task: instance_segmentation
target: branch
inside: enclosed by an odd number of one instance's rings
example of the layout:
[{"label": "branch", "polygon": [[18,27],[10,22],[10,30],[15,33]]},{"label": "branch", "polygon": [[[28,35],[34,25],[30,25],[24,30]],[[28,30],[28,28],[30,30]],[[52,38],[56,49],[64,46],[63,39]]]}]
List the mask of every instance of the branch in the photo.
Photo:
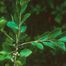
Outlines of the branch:
[{"label": "branch", "polygon": [[7,31],[1,30],[2,34],[3,32],[5,36],[6,36],[11,40],[13,40],[13,38],[9,36],[6,32]]},{"label": "branch", "polygon": [[[44,41],[40,40],[34,40],[36,41],[31,41],[23,43],[19,45],[18,46],[18,47],[23,46],[29,44],[31,44],[33,42],[53,42],[53,40],[48,40]],[[16,52],[16,50],[11,52],[8,54],[12,54]],[[15,44],[12,45],[15,46]]]},{"label": "branch", "polygon": [[19,47],[24,45],[31,44],[33,42],[52,42],[52,40],[48,40],[44,41],[40,40],[36,40],[34,41],[26,42],[19,45],[17,46]]}]

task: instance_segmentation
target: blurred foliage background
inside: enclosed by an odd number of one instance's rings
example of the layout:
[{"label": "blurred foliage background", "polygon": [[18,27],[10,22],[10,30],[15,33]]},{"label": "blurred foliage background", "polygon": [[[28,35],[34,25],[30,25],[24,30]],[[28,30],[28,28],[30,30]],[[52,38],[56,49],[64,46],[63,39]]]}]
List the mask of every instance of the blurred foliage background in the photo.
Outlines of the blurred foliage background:
[{"label": "blurred foliage background", "polygon": [[[34,36],[36,36],[40,35],[45,32],[50,31],[51,31],[56,27],[62,28],[64,32],[66,29],[66,0],[31,0],[29,5],[27,9],[27,11],[31,12],[32,13],[31,17],[27,20],[26,25],[27,23],[28,28],[27,32],[30,37],[31,35],[31,40],[34,40]],[[58,52],[57,50],[55,55],[51,50],[50,52],[50,49],[46,47],[47,48],[43,51],[40,51],[39,49],[39,53],[36,49],[33,54],[34,55],[32,55],[27,59],[27,63],[26,66],[45,66],[43,65],[48,66],[66,66],[66,53],[63,53],[63,50],[62,52],[58,50]],[[4,16],[7,20],[11,19],[10,14],[13,14],[14,9],[15,5],[15,0],[0,0],[0,17]],[[0,44],[4,41],[3,37],[4,39],[5,37],[1,34],[3,33],[0,33],[1,37],[0,35]],[[10,30],[6,27],[5,29],[8,31]],[[0,45],[0,49],[2,48],[1,45]],[[7,63],[6,61],[4,64]]]}]

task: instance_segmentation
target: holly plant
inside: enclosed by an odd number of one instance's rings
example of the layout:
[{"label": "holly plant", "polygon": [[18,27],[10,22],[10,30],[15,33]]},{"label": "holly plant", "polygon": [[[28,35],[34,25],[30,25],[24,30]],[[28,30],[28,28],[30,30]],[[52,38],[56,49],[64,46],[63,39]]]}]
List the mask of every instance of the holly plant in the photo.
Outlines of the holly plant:
[{"label": "holly plant", "polygon": [[[0,31],[3,35],[4,34],[5,37],[3,42],[2,43],[2,49],[0,51],[0,61],[6,62],[4,61],[9,60],[11,61],[9,62],[12,62],[13,65],[12,66],[23,66],[26,62],[27,57],[31,55],[33,50],[30,48],[29,48],[30,46],[34,47],[33,46],[41,50],[44,50],[45,45],[46,46],[52,49],[52,50],[56,50],[56,48],[61,49],[65,52],[66,50],[65,44],[66,40],[66,36],[65,34],[66,32],[63,32],[61,28],[58,28],[60,27],[54,29],[54,31],[48,32],[46,32],[39,36],[39,38],[36,37],[34,41],[27,40],[31,38],[30,37],[29,38],[26,32],[27,28],[26,23],[25,23],[27,19],[31,16],[31,13],[27,12],[25,12],[30,1],[31,0],[16,0],[16,2],[15,6],[16,6],[14,10],[14,14],[11,14],[11,18],[12,18],[11,20],[7,20],[3,17],[0,18]],[[9,64],[11,63],[8,62],[3,65],[7,66],[11,66]],[[7,31],[5,28],[6,26],[8,29]],[[27,47],[28,44],[29,47]]]}]

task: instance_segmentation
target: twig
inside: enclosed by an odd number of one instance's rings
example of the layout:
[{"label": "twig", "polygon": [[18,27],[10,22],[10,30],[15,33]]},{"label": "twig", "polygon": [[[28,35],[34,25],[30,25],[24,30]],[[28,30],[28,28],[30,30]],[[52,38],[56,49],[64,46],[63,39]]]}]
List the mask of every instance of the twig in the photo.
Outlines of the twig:
[{"label": "twig", "polygon": [[6,32],[7,31],[1,30],[1,32],[11,40],[13,40],[13,38],[9,36]]},{"label": "twig", "polygon": [[48,40],[44,41],[40,40],[36,40],[34,41],[26,42],[19,45],[17,46],[19,47],[27,44],[31,44],[33,42],[52,42],[52,40]]}]

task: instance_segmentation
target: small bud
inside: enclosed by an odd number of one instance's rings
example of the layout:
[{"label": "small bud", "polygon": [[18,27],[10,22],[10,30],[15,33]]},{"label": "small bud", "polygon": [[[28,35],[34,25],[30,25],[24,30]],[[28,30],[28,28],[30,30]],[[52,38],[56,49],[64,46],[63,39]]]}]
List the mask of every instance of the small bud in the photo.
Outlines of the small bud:
[{"label": "small bud", "polygon": [[19,54],[20,53],[17,52],[13,53],[13,56],[18,56]]}]

